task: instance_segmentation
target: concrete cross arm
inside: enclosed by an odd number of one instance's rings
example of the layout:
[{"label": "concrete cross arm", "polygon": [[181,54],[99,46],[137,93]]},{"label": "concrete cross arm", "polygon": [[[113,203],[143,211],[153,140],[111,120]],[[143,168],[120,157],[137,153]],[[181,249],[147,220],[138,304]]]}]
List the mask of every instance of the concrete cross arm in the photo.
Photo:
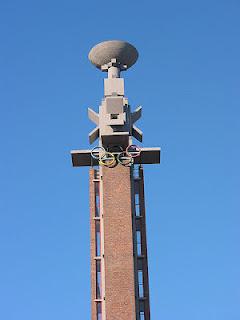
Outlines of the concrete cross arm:
[{"label": "concrete cross arm", "polygon": [[131,117],[133,125],[136,121],[138,121],[142,115],[142,106],[140,106],[133,112],[132,111]]},{"label": "concrete cross arm", "polygon": [[132,136],[136,138],[138,141],[142,142],[143,136],[143,134],[141,130],[134,125],[133,124],[132,131]]},{"label": "concrete cross arm", "polygon": [[90,108],[88,108],[88,115],[89,119],[93,122],[98,126],[99,124],[99,114],[95,112],[95,111]]},{"label": "concrete cross arm", "polygon": [[97,127],[93,129],[89,134],[89,141],[91,145],[93,142],[99,138],[99,127]]},{"label": "concrete cross arm", "polygon": [[[72,150],[71,153],[73,167],[90,166],[95,166],[99,165],[99,164],[97,159],[93,159],[91,155],[91,150]],[[154,148],[141,148],[141,152],[139,156],[134,158],[134,164],[159,164],[160,162],[160,148],[156,147],[152,147]]]}]

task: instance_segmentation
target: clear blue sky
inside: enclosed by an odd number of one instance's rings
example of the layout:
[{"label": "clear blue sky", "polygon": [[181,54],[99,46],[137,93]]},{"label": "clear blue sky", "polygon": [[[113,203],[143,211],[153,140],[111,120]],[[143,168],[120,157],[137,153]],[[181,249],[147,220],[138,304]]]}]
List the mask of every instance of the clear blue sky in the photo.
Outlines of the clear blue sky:
[{"label": "clear blue sky", "polygon": [[87,118],[87,106],[97,108],[103,95],[103,74],[93,67],[87,59],[88,50],[95,44],[106,39],[122,39],[133,43],[138,49],[140,57],[136,65],[125,74],[126,93],[132,106],[143,105],[143,117],[139,124],[144,133],[144,146],[160,146],[162,150],[162,162],[160,166],[145,166],[145,175],[152,320],[240,320],[240,280],[239,230],[240,156],[240,103],[240,4],[238,0],[166,1],[53,1],[8,0],[0,2],[0,105],[1,109],[0,142],[1,147],[0,172],[0,320],[90,320],[88,170],[71,168],[70,149],[88,148],[88,132],[94,127]]}]

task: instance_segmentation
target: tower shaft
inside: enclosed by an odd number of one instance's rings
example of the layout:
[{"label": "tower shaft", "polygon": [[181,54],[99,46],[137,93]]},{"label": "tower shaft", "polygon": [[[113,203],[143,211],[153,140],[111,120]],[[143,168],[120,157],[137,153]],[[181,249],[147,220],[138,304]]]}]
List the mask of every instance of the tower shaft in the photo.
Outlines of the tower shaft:
[{"label": "tower shaft", "polygon": [[111,169],[103,167],[98,170],[90,168],[90,176],[91,250],[91,285],[92,289],[91,296],[92,320],[150,320],[147,258],[146,235],[143,171],[141,167],[134,169],[130,167],[118,166]]}]

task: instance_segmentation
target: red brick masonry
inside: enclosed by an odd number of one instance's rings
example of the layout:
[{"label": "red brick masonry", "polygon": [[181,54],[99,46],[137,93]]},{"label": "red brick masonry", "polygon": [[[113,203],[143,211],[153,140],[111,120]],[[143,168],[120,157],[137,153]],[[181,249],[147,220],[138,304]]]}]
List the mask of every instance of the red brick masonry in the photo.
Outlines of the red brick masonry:
[{"label": "red brick masonry", "polygon": [[[143,301],[145,312],[145,320],[150,320],[147,260],[146,235],[143,182],[142,170],[138,188],[140,196],[141,216],[135,219],[134,202],[134,187],[136,184],[131,177],[131,172],[129,167],[119,165],[111,169],[105,167],[101,168],[102,177],[98,177],[101,184],[102,200],[102,209],[100,218],[104,227],[104,246],[101,242],[102,250],[100,259],[104,260],[105,270],[104,269],[105,278],[102,271],[102,281],[105,289],[99,302],[105,307],[105,312],[106,318],[102,317],[102,320],[139,320],[139,301]],[[91,259],[91,275],[92,297],[92,320],[98,320],[97,316],[96,307],[97,302],[96,297],[96,238],[95,225],[96,221],[95,212],[95,191],[96,175],[91,167],[90,172],[90,195]],[[144,277],[144,299],[138,298],[137,273],[137,267],[139,259],[142,261]],[[142,239],[142,256],[137,258],[135,234],[136,228],[141,229]]]}]

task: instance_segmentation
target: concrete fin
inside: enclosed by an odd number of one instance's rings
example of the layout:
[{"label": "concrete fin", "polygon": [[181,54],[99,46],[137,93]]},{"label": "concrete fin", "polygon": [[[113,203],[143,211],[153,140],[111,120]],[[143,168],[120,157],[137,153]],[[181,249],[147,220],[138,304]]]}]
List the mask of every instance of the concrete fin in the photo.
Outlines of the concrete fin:
[{"label": "concrete fin", "polygon": [[88,115],[89,119],[97,125],[99,125],[99,114],[95,112],[95,111],[90,108],[88,108]]},{"label": "concrete fin", "polygon": [[142,106],[140,106],[131,114],[132,122],[133,123],[134,123],[139,120],[142,114]]},{"label": "concrete fin", "polygon": [[99,139],[99,127],[97,127],[93,129],[89,134],[89,141],[91,145],[98,137]]},{"label": "concrete fin", "polygon": [[134,125],[133,124],[132,131],[132,136],[136,138],[138,141],[142,142],[143,136],[143,134],[141,130]]}]

